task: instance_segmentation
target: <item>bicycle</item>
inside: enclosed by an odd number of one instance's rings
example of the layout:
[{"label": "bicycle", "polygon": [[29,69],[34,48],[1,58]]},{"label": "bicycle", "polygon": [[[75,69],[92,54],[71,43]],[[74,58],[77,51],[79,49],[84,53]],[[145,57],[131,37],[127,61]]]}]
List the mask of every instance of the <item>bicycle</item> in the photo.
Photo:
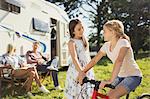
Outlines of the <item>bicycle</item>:
[{"label": "bicycle", "polygon": [[[100,83],[101,83],[101,81],[93,80],[89,80],[86,76],[83,80],[83,85],[84,83],[88,83],[88,82],[94,85],[95,85],[94,88],[93,94],[92,95],[92,99],[97,99],[101,98],[105,99],[109,99],[109,96],[103,94],[98,92]],[[137,97],[137,99],[150,99],[150,94],[144,94],[142,95]],[[104,86],[110,88],[112,89],[116,89],[114,88],[116,87],[110,84],[108,84]],[[126,99],[129,99],[129,95],[130,93],[126,95]]]}]

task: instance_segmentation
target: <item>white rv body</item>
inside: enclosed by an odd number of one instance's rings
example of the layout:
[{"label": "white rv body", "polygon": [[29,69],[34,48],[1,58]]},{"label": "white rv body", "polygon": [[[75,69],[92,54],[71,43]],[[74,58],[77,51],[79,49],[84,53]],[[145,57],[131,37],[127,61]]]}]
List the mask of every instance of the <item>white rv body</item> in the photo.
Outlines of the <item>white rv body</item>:
[{"label": "white rv body", "polygon": [[[65,11],[53,4],[49,2],[42,0],[0,0],[0,55],[4,54],[6,52],[6,48],[8,43],[14,43],[16,46],[16,53],[20,55],[25,55],[25,54],[28,50],[32,50],[32,44],[35,40],[40,42],[40,51],[44,53],[45,54],[49,54],[50,58],[51,58],[53,54],[60,57],[59,58],[60,62],[60,66],[67,66],[68,64],[68,55],[69,57],[67,45],[68,37],[68,17]],[[51,32],[52,28],[56,28],[56,36],[55,38],[51,38]],[[52,48],[52,41],[53,43],[56,48]]]}]

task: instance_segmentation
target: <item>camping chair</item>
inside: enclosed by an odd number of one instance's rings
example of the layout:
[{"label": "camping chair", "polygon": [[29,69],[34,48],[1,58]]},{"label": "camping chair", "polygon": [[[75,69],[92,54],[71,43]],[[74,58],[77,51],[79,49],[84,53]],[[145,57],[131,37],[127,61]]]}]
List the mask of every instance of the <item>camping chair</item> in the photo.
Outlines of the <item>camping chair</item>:
[{"label": "camping chair", "polygon": [[[0,84],[1,82],[0,86],[1,84],[0,89],[0,95],[2,95],[2,82],[6,82],[11,86],[7,87],[10,88],[11,92],[11,95],[15,95],[15,86],[17,85],[21,86],[21,87],[20,91],[23,87],[26,80],[27,82],[27,79],[26,78],[22,78],[21,76],[21,78],[15,77],[12,75],[12,72],[13,70],[10,65],[4,65],[0,64]],[[8,73],[9,71],[10,73],[11,74]]]},{"label": "camping chair", "polygon": [[[58,63],[59,63],[59,59],[58,56],[56,56],[50,61],[47,64],[51,66],[48,67],[49,71],[44,75],[44,77],[42,77],[43,78],[41,82],[43,82],[45,80],[45,78],[47,78],[50,75],[50,81],[52,81],[52,71],[54,70],[54,71],[58,71]],[[41,75],[43,74],[41,72],[38,72]],[[41,77],[40,78],[41,78]]]},{"label": "camping chair", "polygon": [[50,82],[52,81],[52,76],[51,71],[49,71],[46,73],[44,73],[40,71],[38,71],[38,72],[41,82],[44,82],[46,80],[44,79],[50,76],[50,80],[47,81]]},{"label": "camping chair", "polygon": [[[12,81],[11,76],[6,73],[7,71],[11,71],[11,67],[10,66],[2,65],[1,63],[0,70],[0,74],[1,84],[0,89],[1,87],[0,92],[3,92],[2,91],[2,82],[6,82],[12,85],[11,86],[11,88],[10,86],[12,93],[13,93],[12,89],[13,91],[13,79]],[[3,93],[1,93],[1,94],[2,94]]]}]

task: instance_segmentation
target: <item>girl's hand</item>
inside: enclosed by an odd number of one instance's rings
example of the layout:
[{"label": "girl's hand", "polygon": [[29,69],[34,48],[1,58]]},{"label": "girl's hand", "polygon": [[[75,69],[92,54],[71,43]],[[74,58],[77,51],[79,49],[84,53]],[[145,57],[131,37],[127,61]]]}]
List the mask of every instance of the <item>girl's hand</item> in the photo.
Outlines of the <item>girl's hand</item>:
[{"label": "girl's hand", "polygon": [[104,88],[106,84],[111,84],[111,82],[109,81],[102,81],[99,86],[100,89],[103,89]]},{"label": "girl's hand", "polygon": [[81,71],[81,73],[80,71],[77,78],[77,82],[80,82],[78,83],[83,84],[83,80],[86,75],[85,73]]}]

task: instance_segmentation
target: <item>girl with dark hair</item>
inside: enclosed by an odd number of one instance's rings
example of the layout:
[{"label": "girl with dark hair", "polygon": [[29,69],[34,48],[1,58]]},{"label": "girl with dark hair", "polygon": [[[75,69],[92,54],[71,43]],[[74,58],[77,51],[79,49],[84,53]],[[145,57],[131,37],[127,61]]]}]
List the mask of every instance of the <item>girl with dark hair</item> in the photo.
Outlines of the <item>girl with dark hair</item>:
[{"label": "girl with dark hair", "polygon": [[[89,83],[82,86],[76,82],[77,77],[79,72],[81,72],[84,68],[88,62],[90,62],[91,59],[89,53],[89,48],[88,42],[84,36],[83,34],[84,30],[84,29],[81,23],[82,22],[77,19],[73,20],[71,20],[69,24],[70,40],[68,43],[68,46],[71,57],[72,60],[70,65],[69,66],[67,73],[66,81],[65,86],[65,97],[68,99],[90,99],[90,98],[92,91],[91,85]],[[92,69],[90,70],[89,70],[86,76],[90,78],[90,79],[94,79],[94,74]],[[83,92],[81,93],[83,94],[80,94],[81,90],[85,90],[84,89],[87,91]]]}]

